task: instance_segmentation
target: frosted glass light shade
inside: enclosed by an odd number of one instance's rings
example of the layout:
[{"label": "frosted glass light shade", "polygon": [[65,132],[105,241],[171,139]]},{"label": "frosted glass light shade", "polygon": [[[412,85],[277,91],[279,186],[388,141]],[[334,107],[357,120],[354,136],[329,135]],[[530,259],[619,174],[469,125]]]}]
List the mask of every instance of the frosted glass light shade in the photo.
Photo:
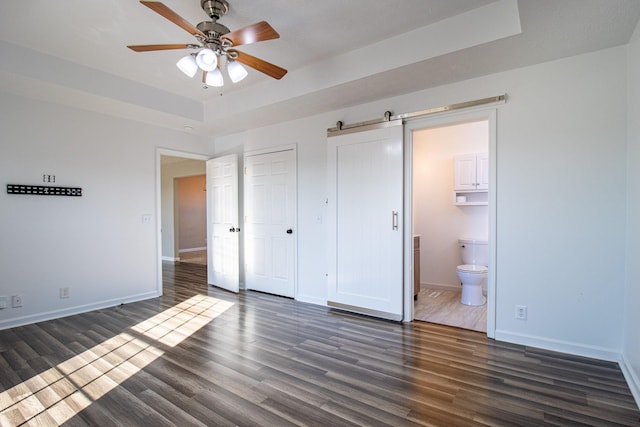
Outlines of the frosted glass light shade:
[{"label": "frosted glass light shade", "polygon": [[191,55],[187,55],[180,59],[175,65],[186,75],[191,78],[195,75],[198,69],[195,58]]},{"label": "frosted glass light shade", "polygon": [[229,76],[233,83],[236,83],[240,81],[245,78],[248,74],[247,70],[240,63],[236,61],[229,61],[227,64],[227,69]]},{"label": "frosted glass light shade", "polygon": [[215,53],[211,49],[205,48],[198,52],[196,59],[197,64],[202,70],[207,71],[211,71],[215,69],[217,65],[217,57]]},{"label": "frosted glass light shade", "polygon": [[210,86],[218,87],[222,87],[224,84],[223,77],[221,71],[217,68],[216,67],[213,71],[207,72],[205,83]]}]

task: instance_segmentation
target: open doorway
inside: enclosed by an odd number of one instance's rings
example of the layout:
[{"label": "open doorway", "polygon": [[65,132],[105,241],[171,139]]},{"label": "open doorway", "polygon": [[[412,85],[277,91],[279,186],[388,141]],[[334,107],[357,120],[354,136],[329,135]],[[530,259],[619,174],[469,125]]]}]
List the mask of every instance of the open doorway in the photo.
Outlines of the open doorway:
[{"label": "open doorway", "polygon": [[[176,197],[178,196],[177,185],[178,180],[185,177],[202,176],[206,174],[206,162],[208,156],[163,149],[159,149],[157,153],[157,181],[158,253],[158,288],[162,292],[162,262],[179,262],[185,254],[189,257],[189,252],[180,251],[180,232],[176,216]],[[203,246],[192,246],[191,248],[206,247],[206,226],[200,241],[205,242]],[[201,214],[206,216],[206,204]]]},{"label": "open doorway", "polygon": [[[206,162],[202,160],[162,155],[160,159],[161,167],[161,200],[160,204],[162,259],[166,261],[180,261],[182,253],[186,253],[195,248],[206,249],[206,196],[204,185],[200,188],[205,198],[204,203],[198,201],[197,186],[197,179],[204,179]],[[200,216],[205,218],[201,228],[202,236],[193,235],[197,230],[189,229],[188,220]],[[192,242],[197,241],[205,242],[203,245],[192,246]],[[202,209],[202,212],[189,212],[195,209]],[[185,217],[181,222],[180,215],[181,211]],[[185,236],[180,235],[181,225]],[[193,179],[191,177],[203,177]],[[181,246],[181,237],[183,241]]]},{"label": "open doorway", "polygon": [[[180,177],[174,178],[174,231],[176,248],[179,261],[184,262],[206,265],[207,261],[206,184],[206,174]],[[200,165],[196,163],[195,168],[199,169]]]},{"label": "open doorway", "polygon": [[[486,119],[476,119],[429,126],[412,130],[412,230],[414,245],[414,319],[479,331],[487,333],[487,307],[486,303],[489,247],[489,201],[488,154],[490,143],[490,122]],[[484,279],[473,284],[479,295],[472,299],[465,295],[471,292],[467,278],[463,289],[460,267],[464,265],[461,253],[467,241],[472,241],[486,251],[486,257],[477,263],[485,268]]]}]

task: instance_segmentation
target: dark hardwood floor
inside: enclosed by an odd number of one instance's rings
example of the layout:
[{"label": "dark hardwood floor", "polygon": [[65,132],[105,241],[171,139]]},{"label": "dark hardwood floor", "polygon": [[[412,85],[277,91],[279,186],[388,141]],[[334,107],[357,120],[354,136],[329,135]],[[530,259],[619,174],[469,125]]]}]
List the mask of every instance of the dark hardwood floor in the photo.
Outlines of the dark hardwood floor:
[{"label": "dark hardwood floor", "polygon": [[164,297],[21,327],[0,331],[0,425],[136,426],[247,425],[274,426],[299,425],[324,426],[370,425],[515,426],[564,425],[640,425],[640,414],[617,364],[491,341],[480,333],[421,322],[409,324],[391,323],[254,292],[241,292],[238,296],[206,285],[205,266],[186,264],[164,264]]}]

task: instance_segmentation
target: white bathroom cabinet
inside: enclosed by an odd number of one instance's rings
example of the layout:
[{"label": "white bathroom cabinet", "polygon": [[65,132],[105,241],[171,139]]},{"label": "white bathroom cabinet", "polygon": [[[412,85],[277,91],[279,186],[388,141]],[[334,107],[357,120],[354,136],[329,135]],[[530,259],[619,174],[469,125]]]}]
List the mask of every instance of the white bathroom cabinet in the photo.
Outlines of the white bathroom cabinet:
[{"label": "white bathroom cabinet", "polygon": [[470,154],[455,156],[454,161],[454,203],[457,205],[488,205],[489,169],[488,153],[475,153]]},{"label": "white bathroom cabinet", "polygon": [[488,190],[489,183],[488,168],[488,153],[480,153],[476,154],[460,155],[455,157],[455,170],[454,189],[463,191],[474,190]]}]

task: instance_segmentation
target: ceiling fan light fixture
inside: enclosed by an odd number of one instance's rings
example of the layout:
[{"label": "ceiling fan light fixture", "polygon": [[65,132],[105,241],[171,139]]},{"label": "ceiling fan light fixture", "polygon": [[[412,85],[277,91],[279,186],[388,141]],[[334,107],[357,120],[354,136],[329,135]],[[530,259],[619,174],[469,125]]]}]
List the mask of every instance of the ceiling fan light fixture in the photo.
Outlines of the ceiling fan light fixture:
[{"label": "ceiling fan light fixture", "polygon": [[197,72],[198,66],[195,59],[193,55],[189,54],[180,59],[175,65],[186,75],[191,78],[193,78]]},{"label": "ceiling fan light fixture", "polygon": [[221,72],[218,68],[215,68],[214,70],[207,72],[205,80],[206,85],[216,87],[222,87],[224,84],[223,76]]},{"label": "ceiling fan light fixture", "polygon": [[[278,39],[280,35],[268,22],[263,21],[232,31],[228,27],[216,21],[229,12],[228,0],[200,0],[201,7],[212,20],[201,22],[194,26],[159,0],[150,1],[146,0],[140,0],[141,4],[155,12],[195,37],[197,43],[183,44],[185,43],[137,45],[126,46],[135,52],[147,52],[180,49],[196,49],[192,53],[181,58],[176,62],[176,66],[186,75],[191,78],[201,70],[203,87],[213,86],[222,87],[226,78],[235,83],[244,79],[248,74],[244,66],[249,67],[275,79],[279,80],[287,74],[287,70],[256,57],[235,50],[235,47],[268,40]],[[240,59],[239,63],[233,62]]]},{"label": "ceiling fan light fixture", "polygon": [[248,74],[247,70],[239,62],[235,61],[229,61],[227,64],[227,69],[229,76],[233,83],[236,83],[244,79]]},{"label": "ceiling fan light fixture", "polygon": [[214,51],[208,48],[205,48],[198,52],[197,56],[196,56],[195,60],[198,66],[203,70],[209,72],[214,70],[217,66],[217,57]]}]

